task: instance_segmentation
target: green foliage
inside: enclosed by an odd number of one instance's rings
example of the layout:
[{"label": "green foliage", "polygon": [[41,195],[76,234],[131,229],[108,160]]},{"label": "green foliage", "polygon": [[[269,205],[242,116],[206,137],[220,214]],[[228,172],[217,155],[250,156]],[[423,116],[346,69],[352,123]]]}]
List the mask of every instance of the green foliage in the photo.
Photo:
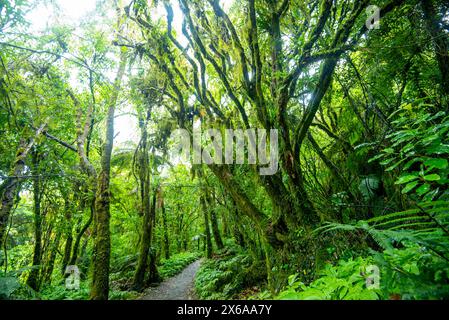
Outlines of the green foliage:
[{"label": "green foliage", "polygon": [[391,249],[394,245],[403,241],[411,241],[431,248],[444,257],[440,252],[445,252],[449,244],[448,230],[449,224],[448,214],[449,208],[449,202],[445,201],[420,203],[418,209],[410,209],[405,211],[392,213],[366,220],[361,220],[354,224],[326,223],[321,227],[317,228],[315,232],[352,231],[361,230],[369,234],[376,242],[379,247],[386,249]]},{"label": "green foliage", "polygon": [[448,194],[443,187],[449,182],[448,178],[449,170],[447,157],[449,153],[449,118],[443,110],[435,113],[427,111],[428,105],[421,104],[417,106],[405,105],[389,117],[397,117],[392,123],[395,127],[394,131],[386,137],[392,145],[384,150],[378,155],[374,157],[369,161],[381,160],[380,164],[386,166],[386,172],[401,169],[401,174],[394,184],[401,185],[403,194],[412,194],[416,198],[429,201],[436,199],[447,198]]},{"label": "green foliage", "polygon": [[71,290],[67,289],[63,281],[60,285],[48,286],[42,289],[40,293],[41,299],[46,300],[87,300],[89,297],[89,288],[88,281],[80,281],[80,288],[76,290]]},{"label": "green foliage", "polygon": [[[42,289],[39,296],[43,300],[89,300],[89,285],[88,281],[80,281],[80,288],[75,290],[70,290],[66,288],[63,284],[55,286],[48,286]],[[109,295],[109,300],[122,300],[135,299],[138,295],[138,293],[130,291],[123,291],[111,289]]]},{"label": "green foliage", "polygon": [[362,179],[359,185],[359,190],[364,198],[365,200],[369,200],[374,197],[375,190],[377,190],[379,186],[380,181],[379,177],[375,176],[376,175],[372,175]]},{"label": "green foliage", "polygon": [[[449,260],[447,249],[449,245],[449,235],[447,231],[449,206],[447,202],[434,202],[422,204],[421,209],[414,209],[382,216],[365,221],[360,221],[355,225],[329,223],[319,229],[319,231],[330,232],[339,230],[350,231],[362,230],[368,233],[383,250],[382,252],[373,252],[375,263],[382,270],[382,290],[384,298],[399,296],[403,299],[440,299],[448,296],[449,284],[448,280]],[[427,214],[422,214],[424,209]]]},{"label": "green foliage", "polygon": [[2,276],[4,275],[0,276],[0,300],[11,299],[13,295],[21,286],[21,285],[17,278],[12,276]]},{"label": "green foliage", "polygon": [[[319,273],[320,277],[309,285],[304,285],[295,274],[289,277],[288,285],[277,295],[273,297],[267,291],[253,297],[260,299],[313,300],[362,300],[385,299],[401,299],[405,300],[418,299],[444,299],[449,297],[449,265],[447,261],[436,255],[430,250],[413,243],[407,242],[403,248],[392,248],[379,252],[373,252],[371,256],[364,258],[360,257],[346,261],[341,260],[336,266],[328,265]],[[379,288],[368,288],[366,284],[370,265],[378,268],[380,272],[379,283]]]},{"label": "green foliage", "polygon": [[[269,285],[270,292],[260,294],[261,298],[294,299],[387,299],[396,294],[405,299],[435,299],[447,296],[447,268],[449,241],[449,160],[449,138],[448,95],[440,57],[446,57],[440,36],[428,28],[429,22],[437,29],[445,26],[440,13],[446,9],[443,1],[425,1],[437,13],[432,18],[420,1],[378,1],[383,13],[381,28],[365,32],[364,4],[359,1],[291,1],[282,9],[280,0],[251,2],[235,1],[133,1],[122,10],[113,10],[114,1],[96,1],[96,9],[76,21],[62,21],[64,3],[44,1],[52,15],[44,29],[36,32],[34,22],[27,23],[42,3],[37,0],[0,0],[0,168],[1,224],[0,267],[7,274],[0,274],[0,299],[88,299],[91,273],[110,278],[110,299],[134,299],[131,288],[140,256],[145,258],[150,246],[150,266],[157,264],[161,278],[172,277],[197,258],[202,245],[215,253],[203,264],[195,281],[199,297],[206,299],[245,297]],[[279,167],[276,175],[264,178],[257,173],[262,158],[258,154],[258,164],[184,166],[178,159],[166,160],[173,143],[169,138],[174,129],[191,127],[201,123],[201,129],[271,128],[279,130]],[[108,223],[87,224],[96,207],[91,201],[99,190],[96,181],[107,181],[107,198],[97,197],[97,207],[109,202]],[[77,264],[82,274],[81,290],[66,290],[62,273],[67,263]],[[368,290],[365,285],[367,267],[372,264],[382,267],[381,289]],[[131,56],[123,81],[115,84],[112,72],[117,66],[119,52]],[[116,130],[105,139],[106,124],[117,93]],[[106,239],[98,230],[111,235],[105,260],[92,245]],[[25,285],[31,270],[38,271],[40,288],[35,292]],[[16,159],[26,141],[34,141],[29,153],[21,162]],[[97,267],[92,272],[92,262],[110,261],[110,268]],[[112,159],[105,157],[110,141],[115,135]],[[288,275],[297,272],[278,296],[270,295],[286,284]],[[136,134],[125,143],[119,142],[125,132]],[[320,221],[329,221],[316,231],[314,238],[311,232]],[[110,172],[110,179],[98,179],[97,174]],[[36,136],[36,127],[46,124],[45,131]],[[186,17],[183,30],[174,22]],[[228,247],[218,252],[214,249],[221,246],[221,237]],[[141,271],[149,269],[142,258]],[[207,205],[200,209],[201,194]],[[367,257],[368,248],[378,250]]]},{"label": "green foliage", "polygon": [[0,271],[0,300],[15,300],[30,299],[34,299],[39,296],[35,291],[28,286],[24,284],[21,279],[23,274],[26,274],[30,267],[27,267],[22,269],[14,271],[8,271],[6,274],[4,271]]},{"label": "green foliage", "polygon": [[419,300],[426,299],[447,299],[449,296],[449,264],[447,260],[443,259],[428,248],[416,244],[411,242],[406,242],[403,248],[394,248],[386,250],[381,253],[373,253],[375,264],[378,265],[381,271],[381,288],[385,298],[392,298],[396,296],[406,300],[415,299]]},{"label": "green foliage", "polygon": [[[367,278],[369,275],[368,271],[374,260],[371,258],[363,258],[359,257],[345,261],[341,260],[336,267],[329,264],[319,273],[319,278],[307,286],[299,280],[297,274],[290,276],[288,280],[288,285],[277,295],[270,298],[284,300],[378,300],[381,296],[380,289],[372,288],[367,288]],[[266,298],[271,296],[266,292],[256,297]]]},{"label": "green foliage", "polygon": [[245,288],[255,284],[264,276],[264,271],[250,255],[234,247],[226,248],[212,259],[205,261],[200,268],[196,276],[195,282],[196,292],[200,299],[214,300],[215,299],[230,299]]},{"label": "green foliage", "polygon": [[446,146],[448,142],[449,119],[444,112],[428,113],[422,107],[417,109],[408,106],[398,111],[399,117],[394,123],[400,128],[388,137],[392,143],[391,147],[384,149],[381,154],[371,159],[387,158],[380,163],[389,166],[386,172],[403,166],[395,183],[404,186],[401,193],[408,194],[416,201],[411,209],[377,216],[367,220],[361,220],[353,224],[326,223],[315,231],[322,232],[349,231],[353,232],[361,230],[367,233],[383,251],[372,253],[375,261],[382,271],[382,293],[385,298],[399,295],[403,299],[440,299],[448,296],[449,284],[448,280],[449,260],[447,253],[449,246],[449,201],[447,201],[448,169],[448,161],[444,158],[447,153]]},{"label": "green foliage", "polygon": [[174,255],[167,260],[162,260],[160,266],[158,270],[160,275],[163,279],[172,277],[179,273],[187,266],[198,259],[199,259],[201,253],[195,252],[185,252]]}]

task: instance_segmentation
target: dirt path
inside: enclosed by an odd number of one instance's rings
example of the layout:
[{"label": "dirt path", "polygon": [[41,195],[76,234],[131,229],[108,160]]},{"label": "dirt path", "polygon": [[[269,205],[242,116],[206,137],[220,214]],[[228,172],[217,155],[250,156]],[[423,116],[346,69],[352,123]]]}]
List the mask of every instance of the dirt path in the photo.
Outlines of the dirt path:
[{"label": "dirt path", "polygon": [[156,287],[151,287],[145,291],[145,295],[140,298],[140,300],[192,300],[196,299],[194,288],[194,281],[195,275],[201,263],[201,260],[197,260],[184,269],[181,273],[171,278],[167,279],[160,284]]}]

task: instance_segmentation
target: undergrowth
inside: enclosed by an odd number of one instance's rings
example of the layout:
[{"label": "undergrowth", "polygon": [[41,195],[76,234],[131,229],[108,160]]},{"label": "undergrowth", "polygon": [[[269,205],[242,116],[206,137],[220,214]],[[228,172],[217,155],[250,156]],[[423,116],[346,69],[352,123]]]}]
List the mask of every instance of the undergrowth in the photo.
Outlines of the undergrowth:
[{"label": "undergrowth", "polygon": [[[21,275],[26,269],[5,274],[0,271],[0,300],[5,299],[13,300],[18,299],[53,300],[85,300],[89,299],[89,280],[85,275],[81,275],[80,285],[79,289],[71,290],[66,288],[64,279],[61,274],[55,272],[51,285],[44,285],[39,293],[36,292],[26,285]],[[132,256],[128,256],[122,259],[122,264],[115,268],[111,274],[110,280],[111,282],[109,300],[125,300],[134,299],[140,295],[138,292],[128,290],[132,281],[134,260]],[[167,260],[162,260],[158,267],[159,273],[162,279],[169,278],[177,274],[185,268],[189,264],[200,258],[201,254],[197,252],[186,252],[174,255]]]},{"label": "undergrowth", "polygon": [[185,253],[180,253],[172,256],[169,260],[162,260],[161,264],[159,268],[159,275],[164,279],[172,277],[176,275],[182,271],[185,267],[197,260],[201,257],[201,253],[195,252],[183,252]]},{"label": "undergrowth", "polygon": [[213,258],[204,262],[198,272],[195,281],[195,286],[198,297],[205,300],[228,299],[232,299],[244,289],[258,283],[264,279],[266,275],[263,262],[255,259],[245,251],[234,246],[230,246],[217,253]]}]

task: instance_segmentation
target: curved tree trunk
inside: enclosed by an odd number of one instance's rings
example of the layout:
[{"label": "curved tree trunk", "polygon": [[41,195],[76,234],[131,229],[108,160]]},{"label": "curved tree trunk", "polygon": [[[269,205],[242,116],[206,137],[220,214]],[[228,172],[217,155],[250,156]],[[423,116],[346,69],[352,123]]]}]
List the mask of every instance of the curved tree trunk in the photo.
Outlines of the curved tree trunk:
[{"label": "curved tree trunk", "polygon": [[90,213],[89,219],[86,222],[81,229],[77,234],[75,240],[69,264],[72,265],[76,265],[78,259],[79,247],[82,237],[87,230],[93,222],[94,212],[95,209],[93,204],[91,204]]},{"label": "curved tree trunk", "polygon": [[3,241],[5,241],[5,234],[12,208],[14,207],[14,203],[19,191],[20,183],[20,179],[25,169],[25,160],[32,147],[34,146],[36,138],[44,131],[46,124],[42,124],[36,131],[34,136],[27,141],[22,140],[17,151],[12,171],[10,175],[5,182],[1,185],[0,189],[2,192],[1,196],[0,219],[0,244],[3,248]]}]

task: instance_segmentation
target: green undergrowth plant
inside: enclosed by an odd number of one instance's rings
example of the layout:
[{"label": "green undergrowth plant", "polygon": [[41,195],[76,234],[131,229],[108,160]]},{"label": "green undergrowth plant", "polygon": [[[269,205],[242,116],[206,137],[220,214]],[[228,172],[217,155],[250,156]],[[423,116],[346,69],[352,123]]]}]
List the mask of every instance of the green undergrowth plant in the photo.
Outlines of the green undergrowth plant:
[{"label": "green undergrowth plant", "polygon": [[389,146],[383,149],[378,155],[371,158],[369,162],[378,161],[384,167],[386,172],[391,172],[398,175],[395,184],[400,186],[402,194],[406,194],[415,200],[430,201],[438,199],[448,199],[449,195],[445,187],[448,183],[449,163],[447,159],[449,154],[449,117],[444,111],[434,112],[428,111],[432,106],[422,104],[418,106],[407,104],[391,115],[394,130],[386,136]]},{"label": "green undergrowth plant", "polygon": [[400,186],[407,209],[401,211],[379,215],[372,218],[348,224],[328,222],[316,230],[317,234],[344,232],[362,232],[376,243],[377,247],[372,252],[372,256],[381,271],[382,281],[381,290],[383,298],[418,299],[439,299],[449,297],[449,195],[447,189],[449,183],[448,176],[449,171],[447,157],[449,153],[449,119],[444,112],[427,112],[421,106],[417,110],[408,104],[396,113],[396,119],[392,123],[396,129],[386,137],[391,144],[370,161],[382,160],[380,164],[387,167],[385,171],[397,173],[395,184]]},{"label": "green undergrowth plant", "polygon": [[16,271],[8,271],[7,273],[0,271],[0,300],[33,299],[37,296],[36,292],[29,287],[23,284],[21,280],[20,281],[20,276],[23,270]]},{"label": "green undergrowth plant", "polygon": [[219,252],[211,259],[204,262],[197,273],[195,281],[195,286],[197,294],[200,299],[210,300],[223,299],[231,299],[240,292],[247,287],[259,283],[260,280],[264,278],[265,272],[264,266],[262,261],[257,261],[248,253],[234,246],[229,246]]},{"label": "green undergrowth plant", "polygon": [[[89,300],[89,285],[88,281],[81,281],[79,289],[67,289],[64,283],[57,285],[48,286],[42,289],[39,296],[39,299],[46,300]],[[109,300],[127,300],[136,298],[138,295],[137,293],[130,291],[123,291],[111,288],[109,295]]]},{"label": "green undergrowth plant", "polygon": [[367,287],[367,279],[371,274],[370,269],[374,261],[373,257],[363,258],[359,257],[355,259],[342,260],[335,266],[328,264],[318,273],[318,278],[307,286],[300,281],[298,274],[291,275],[288,279],[288,283],[279,294],[273,295],[266,291],[251,297],[250,299],[264,299],[287,300],[376,300],[380,298],[382,292],[377,287]]},{"label": "green undergrowth plant", "polygon": [[201,253],[197,252],[185,252],[174,255],[167,260],[162,260],[159,268],[159,272],[160,276],[164,279],[174,276],[179,273],[187,266],[197,260],[201,257]]},{"label": "green undergrowth plant", "polygon": [[[89,279],[84,279],[87,277],[81,277],[79,289],[68,289],[65,284],[65,279],[60,275],[55,275],[51,284],[43,285],[39,293],[36,292],[23,283],[20,277],[20,272],[9,272],[8,274],[0,273],[0,300],[6,299],[10,300],[19,299],[58,300],[85,300],[89,299]],[[110,300],[125,300],[134,299],[139,296],[139,292],[129,291],[127,284],[132,279],[133,269],[128,267],[133,265],[133,260],[131,256],[123,259],[123,265],[116,268],[116,272],[112,273],[110,279],[111,283],[109,297]],[[195,252],[187,252],[174,255],[169,260],[162,260],[159,266],[159,272],[162,279],[171,277],[179,273],[188,265],[201,257],[201,253]]]},{"label": "green undergrowth plant", "polygon": [[[319,278],[307,286],[299,280],[297,274],[290,276],[287,285],[278,295],[273,296],[267,290],[249,298],[252,299],[312,300],[375,300],[379,299],[406,300],[414,300],[445,299],[449,298],[449,264],[430,250],[408,241],[402,248],[393,248],[387,249],[382,252],[374,252],[365,258],[359,257],[355,259],[341,260],[335,266],[328,264],[319,274]],[[378,270],[378,287],[369,285],[375,275],[374,270]]]},{"label": "green undergrowth plant", "polygon": [[393,248],[385,250],[381,253],[377,252],[373,253],[375,263],[381,271],[381,287],[384,298],[389,299],[418,300],[428,300],[445,299],[449,298],[449,263],[439,256],[434,254],[429,248],[410,242],[406,242],[402,248]]}]

